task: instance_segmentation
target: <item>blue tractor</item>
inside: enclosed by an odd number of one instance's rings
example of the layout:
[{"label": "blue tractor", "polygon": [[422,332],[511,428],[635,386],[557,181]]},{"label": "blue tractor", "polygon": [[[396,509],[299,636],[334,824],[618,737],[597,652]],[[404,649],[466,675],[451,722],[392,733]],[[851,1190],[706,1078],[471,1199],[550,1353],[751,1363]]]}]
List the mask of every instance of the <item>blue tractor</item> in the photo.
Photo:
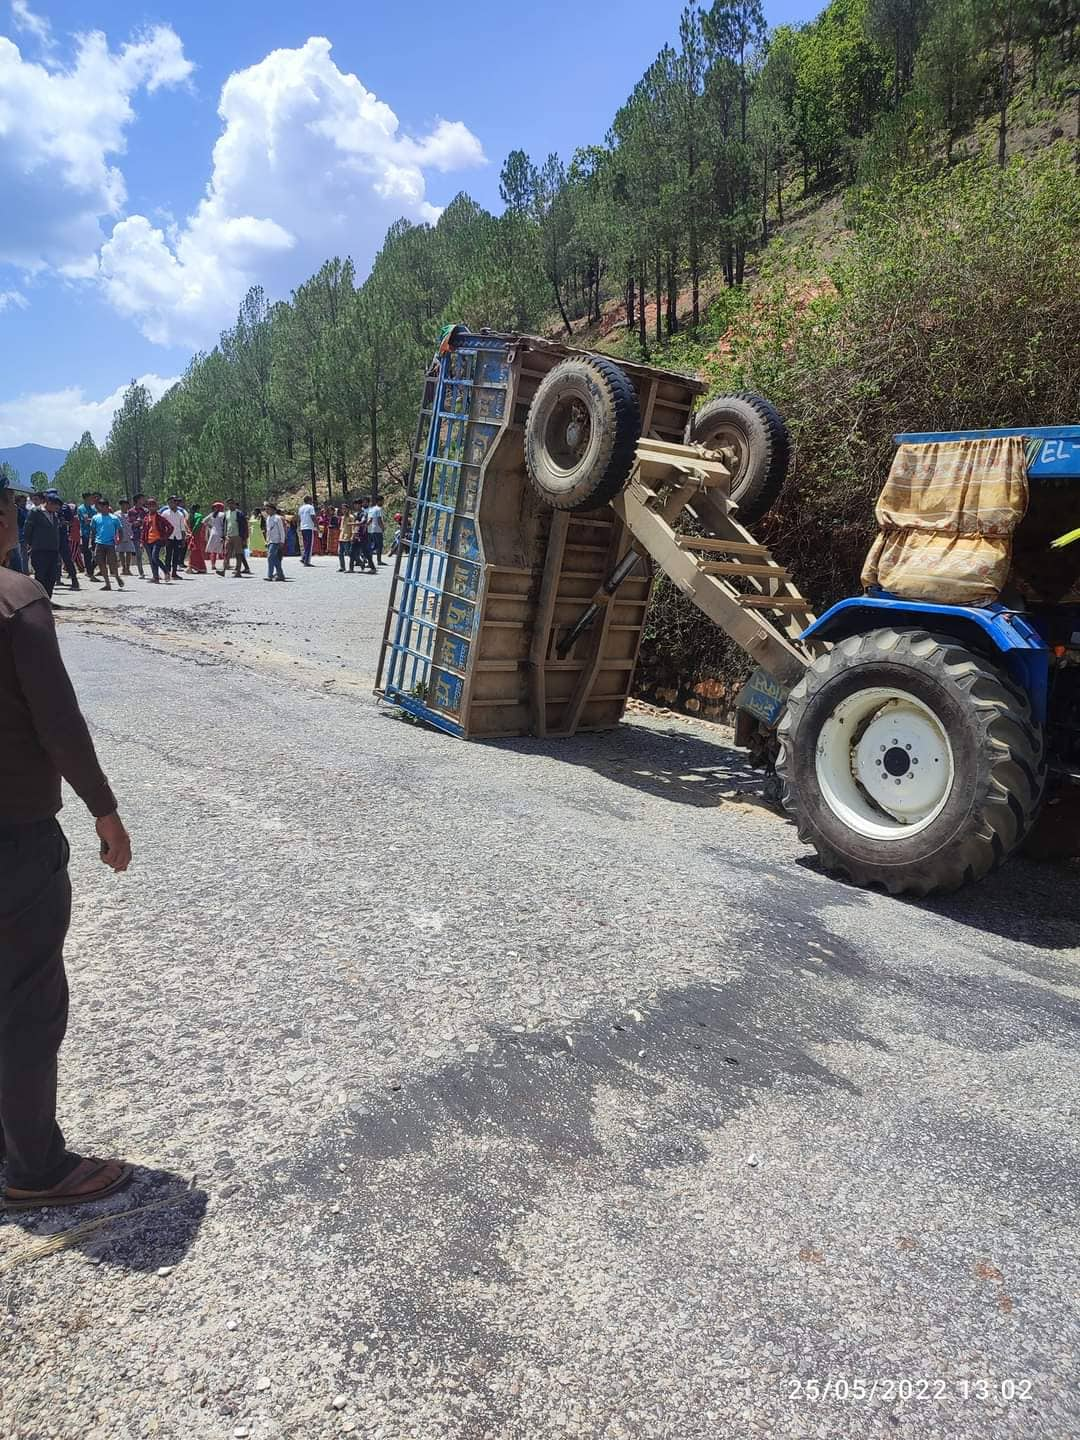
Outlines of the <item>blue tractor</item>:
[{"label": "blue tractor", "polygon": [[[769,707],[779,741],[778,769],[786,807],[826,868],[859,884],[919,895],[952,890],[989,873],[1023,843],[1040,811],[1049,782],[1080,783],[1080,530],[1072,530],[1080,481],[1080,426],[897,436],[897,444],[926,445],[1023,437],[1031,503],[1015,536],[1014,569],[1023,569],[1027,583],[1017,589],[1013,572],[994,603],[948,604],[902,599],[882,588],[837,603],[803,632],[802,641],[821,650],[788,695],[772,695]],[[748,687],[748,704],[760,720],[768,701],[760,684]]]}]

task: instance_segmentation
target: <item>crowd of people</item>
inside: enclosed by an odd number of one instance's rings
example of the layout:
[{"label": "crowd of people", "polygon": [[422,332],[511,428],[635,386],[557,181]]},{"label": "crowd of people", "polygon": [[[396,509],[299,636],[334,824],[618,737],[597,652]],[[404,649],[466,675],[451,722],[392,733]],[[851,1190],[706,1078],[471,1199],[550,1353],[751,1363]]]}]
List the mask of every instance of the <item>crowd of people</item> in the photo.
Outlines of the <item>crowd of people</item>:
[{"label": "crowd of people", "polygon": [[[134,570],[140,578],[154,584],[170,584],[193,575],[212,573],[241,579],[253,574],[248,555],[266,555],[268,582],[284,582],[284,557],[299,557],[303,566],[311,566],[315,555],[337,556],[340,573],[376,573],[383,560],[385,524],[381,498],[316,507],[312,496],[306,497],[295,513],[284,512],[269,500],[249,516],[235,498],[214,502],[205,513],[198,507],[189,510],[181,496],[169,496],[163,505],[154,496],[138,495],[115,510],[109,498],[87,491],[78,506],[64,501],[55,489],[30,497],[16,497],[18,542],[0,563],[35,576],[51,600],[57,587],[79,590],[86,581],[101,585],[104,590],[123,589]],[[391,552],[401,543],[399,531]]]}]

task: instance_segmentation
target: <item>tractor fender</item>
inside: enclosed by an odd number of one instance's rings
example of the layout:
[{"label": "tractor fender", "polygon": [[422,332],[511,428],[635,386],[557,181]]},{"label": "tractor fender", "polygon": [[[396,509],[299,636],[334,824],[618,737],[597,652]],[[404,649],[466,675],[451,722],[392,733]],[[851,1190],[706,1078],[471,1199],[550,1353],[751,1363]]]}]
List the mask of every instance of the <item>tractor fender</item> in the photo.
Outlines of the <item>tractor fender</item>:
[{"label": "tractor fender", "polygon": [[982,607],[956,606],[898,599],[883,593],[845,599],[834,605],[805,630],[800,639],[833,642],[884,627],[915,627],[951,637],[988,656],[997,658],[1011,679],[1027,693],[1035,720],[1044,725],[1047,711],[1050,651],[1045,639],[1024,615],[998,604]]}]

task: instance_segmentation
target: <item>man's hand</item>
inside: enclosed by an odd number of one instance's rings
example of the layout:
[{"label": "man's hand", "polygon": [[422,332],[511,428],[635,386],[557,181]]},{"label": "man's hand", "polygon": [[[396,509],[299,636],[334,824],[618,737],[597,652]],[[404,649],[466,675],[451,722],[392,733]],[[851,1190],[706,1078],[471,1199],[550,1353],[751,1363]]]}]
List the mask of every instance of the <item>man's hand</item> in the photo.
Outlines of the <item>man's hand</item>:
[{"label": "man's hand", "polygon": [[116,872],[121,873],[127,869],[131,860],[131,843],[130,838],[117,812],[97,819],[96,830],[101,842],[100,859]]}]

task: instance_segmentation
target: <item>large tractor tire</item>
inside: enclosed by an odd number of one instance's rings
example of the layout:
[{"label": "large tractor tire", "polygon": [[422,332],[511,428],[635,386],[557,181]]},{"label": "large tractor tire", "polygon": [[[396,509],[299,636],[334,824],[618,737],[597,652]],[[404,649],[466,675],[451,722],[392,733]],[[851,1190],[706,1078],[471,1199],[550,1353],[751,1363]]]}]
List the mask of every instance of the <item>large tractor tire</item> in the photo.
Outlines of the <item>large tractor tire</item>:
[{"label": "large tractor tire", "polygon": [[627,375],[611,360],[596,355],[562,360],[544,377],[529,407],[525,431],[525,458],[530,480],[544,502],[557,509],[574,511],[599,507],[620,492],[631,472],[642,422],[636,393]]},{"label": "large tractor tire", "polygon": [[815,848],[825,868],[860,885],[919,895],[951,891],[994,870],[1022,842],[1037,814],[1043,790],[1043,738],[1026,699],[989,661],[950,639],[918,630],[881,629],[846,639],[815,660],[791,695],[779,729],[779,767],[785,805],[797,821],[800,837]]},{"label": "large tractor tire", "polygon": [[788,473],[791,451],[789,432],[780,413],[763,397],[747,393],[718,397],[708,402],[691,418],[690,441],[716,449],[727,448],[735,452],[730,497],[738,506],[738,519],[747,526],[762,518],[776,501]]}]

